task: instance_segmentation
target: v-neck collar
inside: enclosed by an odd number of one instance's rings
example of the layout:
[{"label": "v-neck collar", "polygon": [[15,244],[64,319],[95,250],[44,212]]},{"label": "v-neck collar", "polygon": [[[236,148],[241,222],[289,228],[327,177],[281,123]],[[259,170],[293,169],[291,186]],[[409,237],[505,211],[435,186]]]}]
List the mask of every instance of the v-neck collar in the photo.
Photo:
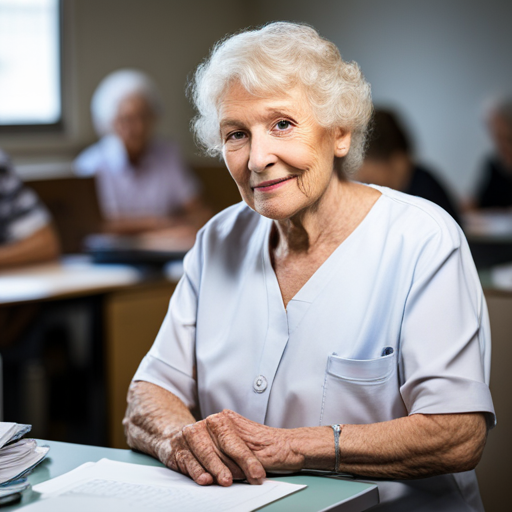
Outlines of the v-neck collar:
[{"label": "v-neck collar", "polygon": [[378,214],[384,193],[380,187],[372,186],[374,189],[378,190],[381,194],[367,214],[349,235],[340,244],[322,264],[289,302],[287,307],[285,308],[277,277],[271,262],[270,251],[270,236],[273,223],[272,219],[266,219],[266,229],[264,230],[263,261],[267,290],[270,295],[279,297],[280,306],[284,312],[290,313],[290,306],[307,310],[310,304],[314,302],[316,298],[327,284],[333,271],[338,267],[339,261],[343,256],[343,254],[353,242],[365,230],[370,218]]}]

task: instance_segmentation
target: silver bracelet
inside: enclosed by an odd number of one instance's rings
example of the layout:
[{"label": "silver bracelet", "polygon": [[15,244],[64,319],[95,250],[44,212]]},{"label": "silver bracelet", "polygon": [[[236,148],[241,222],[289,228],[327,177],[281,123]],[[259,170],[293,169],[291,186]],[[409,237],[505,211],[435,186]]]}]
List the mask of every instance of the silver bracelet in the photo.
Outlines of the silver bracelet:
[{"label": "silver bracelet", "polygon": [[334,434],[335,454],[335,467],[334,469],[337,474],[339,471],[340,454],[339,453],[339,440],[342,429],[341,425],[337,424],[331,426],[333,430]]}]

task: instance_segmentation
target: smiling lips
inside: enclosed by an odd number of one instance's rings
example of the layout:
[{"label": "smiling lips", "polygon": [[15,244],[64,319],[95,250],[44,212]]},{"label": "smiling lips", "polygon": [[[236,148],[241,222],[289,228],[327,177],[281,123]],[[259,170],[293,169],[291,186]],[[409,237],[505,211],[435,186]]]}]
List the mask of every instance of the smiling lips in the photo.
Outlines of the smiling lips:
[{"label": "smiling lips", "polygon": [[273,180],[266,181],[252,187],[254,191],[255,190],[262,191],[264,192],[274,190],[282,185],[288,181],[297,177],[296,175],[291,175],[286,177]]}]

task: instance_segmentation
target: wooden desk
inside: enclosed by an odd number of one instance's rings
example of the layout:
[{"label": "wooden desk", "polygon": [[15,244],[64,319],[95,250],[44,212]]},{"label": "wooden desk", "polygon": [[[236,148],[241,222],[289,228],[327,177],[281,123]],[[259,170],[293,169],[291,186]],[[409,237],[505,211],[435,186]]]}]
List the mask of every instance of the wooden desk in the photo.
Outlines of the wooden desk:
[{"label": "wooden desk", "polygon": [[504,211],[483,210],[464,214],[462,219],[466,236],[477,268],[482,269],[505,263],[512,261],[512,212]]},{"label": "wooden desk", "polygon": [[103,293],[132,286],[143,282],[143,276],[141,272],[132,267],[121,265],[92,265],[87,257],[77,256],[65,257],[59,262],[54,262],[28,266],[0,271],[0,306],[19,304],[36,301],[69,298]]},{"label": "wooden desk", "polygon": [[[366,510],[379,503],[378,490],[376,485],[353,480],[302,475],[275,478],[278,480],[307,485],[307,488],[259,509],[266,512],[312,512],[316,511],[359,512]],[[149,456],[127,450],[121,450],[55,442],[39,441],[39,444],[47,444],[51,447],[48,458],[29,476],[30,482],[34,485],[67,472],[88,461],[95,462],[103,458],[119,461],[154,466],[163,466],[159,462]],[[28,493],[23,499],[21,504],[4,508],[5,512],[22,509],[27,504],[37,499],[37,493]]]},{"label": "wooden desk", "polygon": [[30,303],[94,296],[100,301],[103,314],[103,339],[106,381],[109,446],[127,448],[121,423],[126,407],[126,391],[138,365],[151,346],[166,313],[169,301],[177,282],[163,277],[150,279],[142,272],[132,267],[121,265],[93,265],[84,257],[70,257],[59,263],[38,265],[0,272],[0,308]]}]

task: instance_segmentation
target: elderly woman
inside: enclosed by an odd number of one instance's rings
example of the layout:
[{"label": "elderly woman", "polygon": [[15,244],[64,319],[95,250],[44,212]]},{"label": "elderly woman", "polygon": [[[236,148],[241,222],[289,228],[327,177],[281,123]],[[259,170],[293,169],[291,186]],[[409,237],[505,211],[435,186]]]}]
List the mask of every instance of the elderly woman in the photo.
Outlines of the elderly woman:
[{"label": "elderly woman", "polygon": [[209,152],[221,154],[245,201],[220,213],[199,233],[196,244],[185,260],[185,272],[174,294],[158,337],[137,371],[129,393],[125,425],[129,446],[157,457],[170,468],[190,476],[198,484],[230,485],[234,479],[245,478],[251,483],[260,483],[267,471],[332,470],[379,479],[381,510],[483,510],[473,469],[479,461],[494,414],[489,388],[489,330],[485,302],[468,247],[460,228],[446,212],[430,202],[388,189],[351,182],[347,176],[361,163],[366,129],[372,109],[369,87],[356,64],[343,62],[336,47],[307,26],[275,22],[258,30],[241,33],[221,42],[196,73],[193,93],[198,112],[194,129]]},{"label": "elderly woman", "polygon": [[157,88],[148,76],[138,71],[126,69],[117,71],[107,76],[96,89],[90,106],[96,131],[101,137],[100,141],[82,152],[75,161],[75,170],[80,175],[96,175],[100,204],[104,217],[110,221],[110,228],[116,231],[143,231],[147,229],[166,227],[175,223],[177,215],[195,217],[201,225],[208,218],[208,213],[199,198],[199,185],[183,162],[177,144],[157,139],[153,136],[155,125],[162,112],[162,103]]}]

